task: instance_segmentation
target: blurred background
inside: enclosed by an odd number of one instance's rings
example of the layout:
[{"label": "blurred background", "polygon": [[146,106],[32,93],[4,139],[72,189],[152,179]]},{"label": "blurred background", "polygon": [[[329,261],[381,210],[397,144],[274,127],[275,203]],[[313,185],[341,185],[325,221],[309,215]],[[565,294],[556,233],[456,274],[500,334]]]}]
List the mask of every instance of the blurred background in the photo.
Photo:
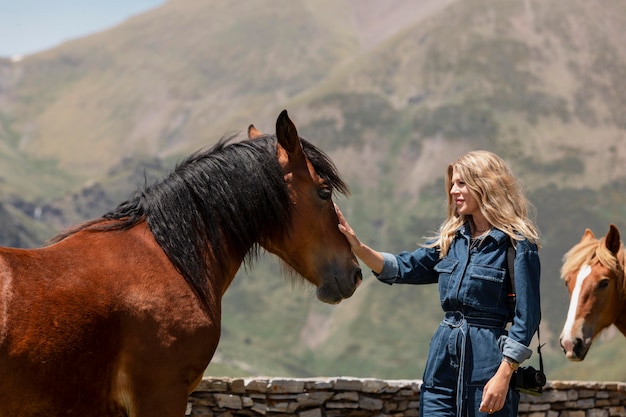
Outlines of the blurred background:
[{"label": "blurred background", "polygon": [[[600,237],[614,222],[626,236],[626,13],[626,2],[574,0],[385,0],[247,0],[239,3],[225,0],[139,0],[110,3],[106,10],[95,2],[71,2],[49,11],[41,1],[0,1],[0,245],[36,248],[67,226],[108,212],[135,190],[165,175],[183,157],[231,132],[244,132],[250,123],[271,134],[279,111],[287,108],[300,133],[329,154],[352,189],[351,198],[338,198],[339,206],[363,241],[377,249],[394,252],[413,249],[444,220],[444,175],[447,164],[469,150],[488,149],[502,156],[525,185],[542,235],[542,335],[548,379],[626,380],[626,362],[614,360],[626,349],[626,340],[613,327],[600,336],[583,363],[567,363],[557,341],[567,312],[568,294],[559,273],[562,257],[589,227]],[[364,283],[353,297],[334,307],[317,302],[311,288],[285,279],[275,258],[266,255],[248,271],[241,271],[224,298],[222,343],[206,374],[218,376],[349,376],[391,379],[421,379],[430,337],[442,317],[435,286],[388,286],[377,282],[366,269]],[[535,354],[528,364],[539,366]]]}]

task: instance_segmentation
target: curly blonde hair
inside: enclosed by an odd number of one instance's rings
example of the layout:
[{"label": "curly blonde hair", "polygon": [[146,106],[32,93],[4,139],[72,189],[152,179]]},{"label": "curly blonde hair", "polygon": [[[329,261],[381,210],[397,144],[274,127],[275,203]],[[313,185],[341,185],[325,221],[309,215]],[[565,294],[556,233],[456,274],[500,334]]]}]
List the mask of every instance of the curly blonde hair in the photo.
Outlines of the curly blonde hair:
[{"label": "curly blonde hair", "polygon": [[471,216],[459,214],[453,198],[449,191],[451,190],[453,171],[456,171],[466,184],[472,196],[476,199],[482,213],[488,221],[490,225],[503,231],[513,240],[527,239],[539,246],[539,233],[534,223],[528,216],[530,204],[527,200],[520,184],[503,160],[498,156],[491,152],[479,150],[467,153],[448,165],[445,184],[447,196],[447,217],[440,227],[437,235],[431,239],[431,243],[424,246],[431,247],[440,247],[440,257],[446,256],[457,229],[470,220]]}]

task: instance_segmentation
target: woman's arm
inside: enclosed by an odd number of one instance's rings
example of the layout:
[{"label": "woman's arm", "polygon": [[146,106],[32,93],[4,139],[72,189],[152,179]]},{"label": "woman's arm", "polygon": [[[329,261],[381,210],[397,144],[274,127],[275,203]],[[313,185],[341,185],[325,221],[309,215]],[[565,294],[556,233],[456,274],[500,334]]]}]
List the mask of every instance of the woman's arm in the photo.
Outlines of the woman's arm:
[{"label": "woman's arm", "polygon": [[520,363],[532,355],[532,350],[528,348],[532,338],[538,327],[541,315],[539,287],[540,281],[540,263],[537,246],[526,241],[517,245],[516,258],[514,263],[515,273],[516,301],[515,315],[508,335],[500,340],[503,356],[510,359],[503,359],[496,373],[485,385],[479,411],[490,413],[499,411],[503,406],[508,391],[513,369],[509,361]]},{"label": "woman's arm", "polygon": [[501,341],[503,355],[511,358],[520,363],[531,356],[532,350],[528,348],[538,328],[541,317],[540,292],[540,263],[537,246],[527,241],[522,241],[517,244],[516,256],[514,261],[516,298],[515,314],[507,336]]}]

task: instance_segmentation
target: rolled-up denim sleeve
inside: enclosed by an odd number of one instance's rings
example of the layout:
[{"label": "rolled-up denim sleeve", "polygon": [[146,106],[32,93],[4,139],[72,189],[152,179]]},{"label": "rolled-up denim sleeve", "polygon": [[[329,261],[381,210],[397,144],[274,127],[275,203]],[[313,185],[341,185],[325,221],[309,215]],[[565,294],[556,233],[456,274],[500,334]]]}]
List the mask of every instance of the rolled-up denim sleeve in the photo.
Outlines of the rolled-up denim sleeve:
[{"label": "rolled-up denim sleeve", "polygon": [[378,274],[374,273],[378,280],[382,282],[390,285],[394,283],[398,277],[398,273],[399,269],[397,260],[395,255],[390,253],[382,252],[383,260],[384,262],[382,271]]},{"label": "rolled-up denim sleeve", "polygon": [[521,363],[532,356],[532,350],[523,344],[516,341],[507,336],[501,336],[499,340],[499,344],[503,355],[510,358],[519,363]]}]

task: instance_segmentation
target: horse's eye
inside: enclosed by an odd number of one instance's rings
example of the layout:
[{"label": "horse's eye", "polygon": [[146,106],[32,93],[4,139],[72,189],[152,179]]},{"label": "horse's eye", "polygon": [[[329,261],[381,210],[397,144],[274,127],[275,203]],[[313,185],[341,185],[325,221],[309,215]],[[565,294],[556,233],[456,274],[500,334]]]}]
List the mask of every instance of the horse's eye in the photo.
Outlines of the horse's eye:
[{"label": "horse's eye", "polygon": [[330,188],[326,187],[319,189],[318,194],[321,199],[327,201],[332,197],[332,191]]},{"label": "horse's eye", "polygon": [[609,283],[609,279],[601,279],[598,284],[598,288],[604,288],[608,287]]}]

